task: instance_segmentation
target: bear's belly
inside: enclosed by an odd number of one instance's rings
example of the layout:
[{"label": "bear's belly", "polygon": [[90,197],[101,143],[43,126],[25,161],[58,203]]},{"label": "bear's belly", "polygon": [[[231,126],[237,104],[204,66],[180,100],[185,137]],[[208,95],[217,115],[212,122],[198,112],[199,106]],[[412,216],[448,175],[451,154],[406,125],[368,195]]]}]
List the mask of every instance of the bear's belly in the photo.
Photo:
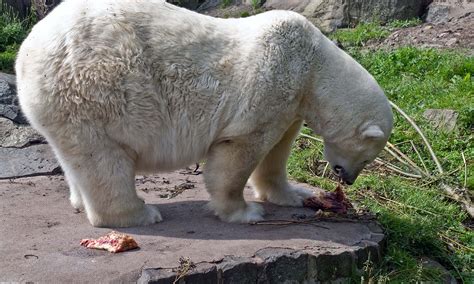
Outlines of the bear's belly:
[{"label": "bear's belly", "polygon": [[130,145],[136,154],[136,169],[140,172],[149,172],[170,171],[185,167],[198,162],[204,159],[211,143],[203,139],[199,139],[194,133],[187,133],[187,135],[177,136],[166,134],[162,131],[161,135],[151,136],[150,135],[146,141],[141,140],[138,145]]}]

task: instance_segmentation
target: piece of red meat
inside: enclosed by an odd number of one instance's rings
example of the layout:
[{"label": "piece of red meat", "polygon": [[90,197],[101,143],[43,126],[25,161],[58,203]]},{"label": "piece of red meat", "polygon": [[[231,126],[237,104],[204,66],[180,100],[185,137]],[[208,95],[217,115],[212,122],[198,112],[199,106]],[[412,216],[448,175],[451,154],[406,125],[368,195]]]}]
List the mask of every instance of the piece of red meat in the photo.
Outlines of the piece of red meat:
[{"label": "piece of red meat", "polygon": [[328,211],[335,213],[342,214],[346,214],[348,209],[353,207],[351,203],[347,200],[340,184],[336,188],[334,192],[323,192],[318,196],[311,197],[304,200],[304,207],[308,207],[317,211],[319,210]]}]

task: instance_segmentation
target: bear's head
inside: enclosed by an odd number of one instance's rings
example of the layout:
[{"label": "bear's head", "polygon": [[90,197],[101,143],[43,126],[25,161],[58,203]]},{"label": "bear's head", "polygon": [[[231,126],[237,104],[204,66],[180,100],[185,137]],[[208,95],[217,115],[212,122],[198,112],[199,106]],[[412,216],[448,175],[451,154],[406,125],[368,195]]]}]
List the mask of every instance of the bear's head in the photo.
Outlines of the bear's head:
[{"label": "bear's head", "polygon": [[313,60],[314,72],[310,78],[311,88],[308,92],[308,99],[304,101],[306,110],[305,120],[312,129],[324,139],[324,152],[325,158],[330,164],[335,173],[347,184],[352,184],[365,166],[373,161],[382,150],[387,142],[393,127],[393,117],[390,104],[382,89],[371,74],[352,58],[336,46],[328,39],[322,35],[315,37],[319,42],[316,58]]},{"label": "bear's head", "polygon": [[374,124],[368,125],[361,129],[357,136],[350,139],[340,141],[336,143],[326,142],[324,144],[324,154],[325,158],[330,164],[333,170],[341,179],[345,184],[353,184],[359,174],[365,166],[373,161],[384,147],[387,141],[389,132],[386,134],[379,125]]}]

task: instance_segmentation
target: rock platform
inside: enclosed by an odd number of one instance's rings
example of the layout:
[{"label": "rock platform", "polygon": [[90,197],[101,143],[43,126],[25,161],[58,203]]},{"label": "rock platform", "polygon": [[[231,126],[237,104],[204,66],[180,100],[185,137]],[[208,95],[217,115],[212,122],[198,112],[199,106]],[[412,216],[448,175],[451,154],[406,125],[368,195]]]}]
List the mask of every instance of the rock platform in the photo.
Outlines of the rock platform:
[{"label": "rock platform", "polygon": [[[162,283],[188,283],[266,283],[339,282],[353,278],[369,258],[375,265],[380,261],[384,242],[384,233],[376,221],[329,221],[301,222],[294,224],[246,224],[229,224],[220,221],[204,207],[209,198],[203,184],[201,175],[189,170],[170,173],[136,177],[137,192],[147,203],[158,204],[165,221],[151,226],[130,228],[118,228],[117,231],[132,235],[139,245],[139,249],[117,254],[82,247],[78,244],[82,238],[96,238],[109,232],[114,228],[95,228],[90,225],[84,213],[74,211],[68,200],[68,188],[63,176],[57,175],[0,180],[0,256],[0,282],[35,282],[52,283],[89,282],[98,283],[115,282]],[[315,214],[312,210],[303,208],[285,208],[263,202],[266,212],[266,220],[307,220]],[[251,189],[247,186],[245,193],[247,200],[253,200]]]}]

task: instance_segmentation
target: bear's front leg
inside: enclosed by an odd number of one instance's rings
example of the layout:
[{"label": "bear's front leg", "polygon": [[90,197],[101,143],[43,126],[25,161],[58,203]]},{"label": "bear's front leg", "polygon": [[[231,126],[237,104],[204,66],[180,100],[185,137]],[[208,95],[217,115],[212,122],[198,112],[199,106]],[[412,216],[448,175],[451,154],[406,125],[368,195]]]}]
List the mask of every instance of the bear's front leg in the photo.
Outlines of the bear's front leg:
[{"label": "bear's front leg", "polygon": [[251,176],[251,182],[256,193],[256,197],[261,200],[265,200],[278,205],[285,206],[293,206],[298,207],[303,205],[303,200],[314,195],[312,191],[305,189],[292,187],[288,182],[286,169],[287,161],[291,151],[291,147],[301,127],[302,121],[296,121],[285,133],[280,140],[271,150],[259,164]]},{"label": "bear's front leg", "polygon": [[262,206],[256,203],[248,203],[244,200],[243,191],[246,183],[250,175],[258,163],[261,156],[259,146],[254,140],[242,139],[230,140],[215,144],[211,147],[207,157],[206,168],[204,172],[204,180],[211,199],[209,206],[222,221],[246,223],[262,220],[264,212]]}]

